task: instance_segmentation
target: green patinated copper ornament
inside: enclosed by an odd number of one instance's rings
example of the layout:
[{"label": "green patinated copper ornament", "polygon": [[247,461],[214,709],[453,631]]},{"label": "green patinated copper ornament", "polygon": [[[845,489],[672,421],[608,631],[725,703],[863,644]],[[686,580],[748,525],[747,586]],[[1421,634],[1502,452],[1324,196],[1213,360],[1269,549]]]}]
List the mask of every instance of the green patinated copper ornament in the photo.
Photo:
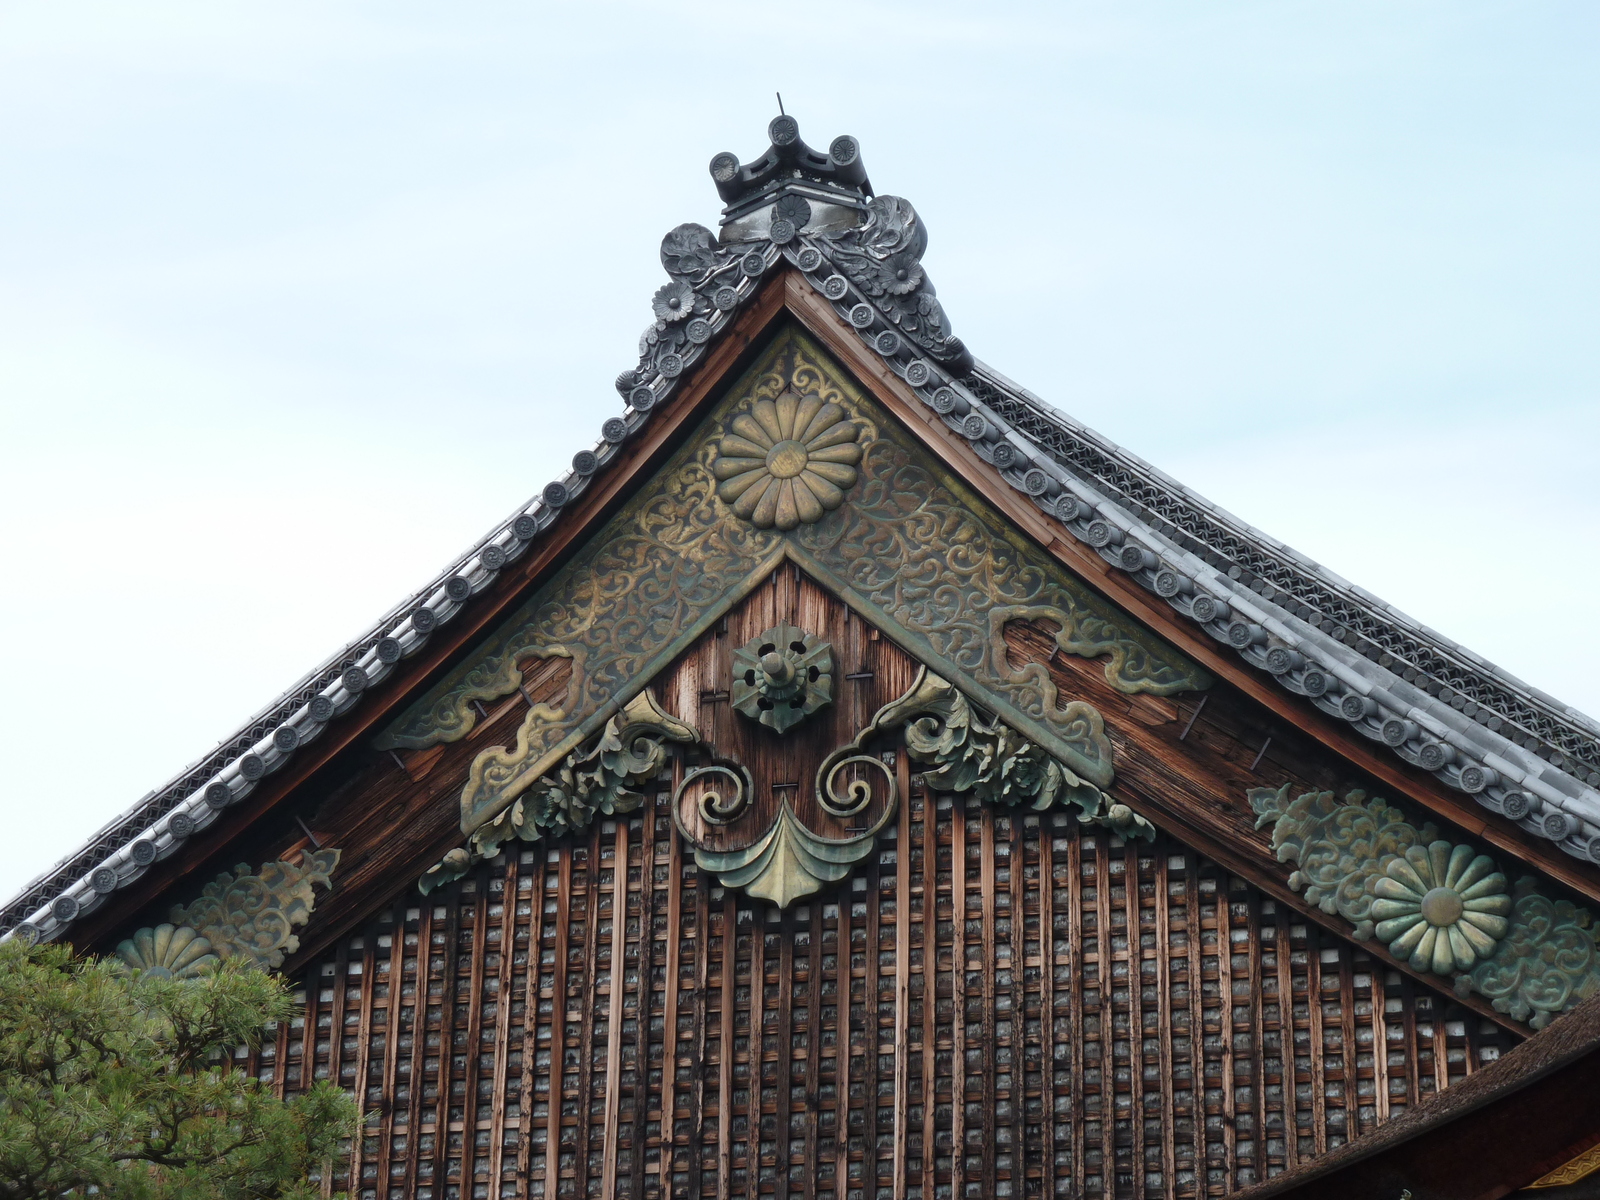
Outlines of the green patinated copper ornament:
[{"label": "green patinated copper ornament", "polygon": [[832,701],[833,660],[831,645],[796,627],[785,624],[767,630],[734,652],[730,701],[735,710],[781,734]]}]

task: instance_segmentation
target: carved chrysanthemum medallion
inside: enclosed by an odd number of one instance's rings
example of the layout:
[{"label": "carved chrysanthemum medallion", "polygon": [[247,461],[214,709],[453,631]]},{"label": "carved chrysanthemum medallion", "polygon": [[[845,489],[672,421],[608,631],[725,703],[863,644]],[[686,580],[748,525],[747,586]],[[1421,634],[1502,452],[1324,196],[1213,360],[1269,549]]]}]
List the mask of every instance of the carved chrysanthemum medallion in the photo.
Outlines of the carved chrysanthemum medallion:
[{"label": "carved chrysanthemum medallion", "polygon": [[848,419],[844,408],[814,395],[801,396],[789,389],[775,399],[759,399],[750,410],[734,416],[718,442],[711,471],[719,482],[718,495],[738,515],[760,528],[776,527],[785,531],[820,520],[827,512],[837,509],[856,482],[862,454],[859,425]]},{"label": "carved chrysanthemum medallion", "polygon": [[1479,959],[1488,959],[1508,930],[1512,899],[1507,893],[1507,882],[1487,856],[1476,854],[1472,847],[1436,840],[1426,846],[1414,845],[1388,863],[1384,874],[1377,877],[1370,888],[1377,898],[1370,909],[1378,921],[1375,932],[1398,958],[1408,957],[1413,968],[1442,974],[1470,970]]}]

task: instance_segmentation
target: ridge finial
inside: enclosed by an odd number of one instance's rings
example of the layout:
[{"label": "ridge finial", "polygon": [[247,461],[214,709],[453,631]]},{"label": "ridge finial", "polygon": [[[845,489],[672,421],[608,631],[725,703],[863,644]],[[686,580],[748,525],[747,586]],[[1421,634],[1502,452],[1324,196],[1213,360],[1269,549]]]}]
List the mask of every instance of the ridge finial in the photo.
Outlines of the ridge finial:
[{"label": "ridge finial", "polygon": [[776,93],[780,112],[768,125],[769,147],[758,159],[746,165],[730,152],[719,153],[710,162],[710,172],[724,206],[721,224],[726,227],[756,210],[767,208],[785,196],[796,195],[811,204],[849,209],[855,221],[874,194],[861,157],[859,143],[848,134],[834,138],[825,153],[811,148],[802,140],[796,119],[784,111],[781,95]]}]

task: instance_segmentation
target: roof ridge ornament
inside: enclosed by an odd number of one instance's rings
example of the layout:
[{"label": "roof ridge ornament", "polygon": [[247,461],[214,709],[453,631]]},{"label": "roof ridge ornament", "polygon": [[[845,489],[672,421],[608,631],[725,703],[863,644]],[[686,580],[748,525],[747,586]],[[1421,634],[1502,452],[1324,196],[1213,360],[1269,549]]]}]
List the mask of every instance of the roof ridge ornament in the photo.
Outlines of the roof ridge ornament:
[{"label": "roof ridge ornament", "polygon": [[788,194],[819,203],[860,210],[874,194],[861,158],[859,142],[848,134],[834,138],[825,154],[810,147],[801,139],[797,120],[782,113],[768,124],[769,148],[755,161],[745,165],[731,152],[718,153],[710,162],[710,173],[725,204],[721,225],[728,226],[755,209],[764,209]]}]

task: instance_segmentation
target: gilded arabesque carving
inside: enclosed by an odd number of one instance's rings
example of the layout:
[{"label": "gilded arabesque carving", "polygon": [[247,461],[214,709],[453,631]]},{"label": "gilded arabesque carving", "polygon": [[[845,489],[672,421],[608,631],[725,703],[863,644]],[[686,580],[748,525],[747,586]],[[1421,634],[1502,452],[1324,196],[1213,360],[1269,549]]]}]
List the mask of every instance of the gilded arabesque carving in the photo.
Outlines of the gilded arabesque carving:
[{"label": "gilded arabesque carving", "polygon": [[[880,712],[873,725],[887,727],[903,723],[906,750],[921,767],[925,784],[935,791],[966,795],[979,801],[1042,811],[1062,802],[1078,807],[1081,821],[1103,824],[1128,837],[1154,838],[1155,828],[1124,805],[1112,803],[1098,787],[1079,778],[1070,768],[1001,722],[982,713],[950,683],[924,669],[912,691]],[[1083,726],[1082,736],[1100,745],[1107,762],[1112,754],[1099,711],[1079,700],[1063,711]]]},{"label": "gilded arabesque carving", "polygon": [[[802,333],[785,330],[662,472],[641,488],[617,516],[490,638],[381,736],[379,748],[418,748],[463,737],[478,719],[472,704],[511,694],[520,683],[519,659],[559,653],[573,658],[572,689],[565,702],[529,710],[513,746],[487,749],[474,760],[462,796],[462,828],[470,833],[499,816],[519,795],[580,744],[785,557],[792,559],[918,658],[981,696],[985,706],[1090,783],[1109,784],[1111,764],[1071,707],[1060,710],[1036,671],[1011,669],[995,613],[1042,608],[1062,625],[1062,645],[1077,655],[1108,656],[1107,678],[1123,691],[1164,693],[1210,686],[1205,672],[1101,602],[933,460],[921,443],[886,417]],[[838,406],[859,429],[859,479],[838,508],[790,530],[756,527],[718,496],[713,469],[721,433],[735,415],[788,394]]]},{"label": "gilded arabesque carving", "polygon": [[1397,808],[1357,790],[1340,799],[1330,792],[1309,792],[1290,800],[1288,784],[1278,789],[1254,788],[1247,794],[1261,826],[1272,825],[1271,843],[1280,861],[1296,864],[1288,885],[1324,910],[1350,920],[1357,940],[1375,937],[1414,968],[1453,979],[1457,995],[1482,994],[1498,1010],[1537,1028],[1600,990],[1600,948],[1590,912],[1569,902],[1545,897],[1534,877],[1521,877],[1510,890],[1490,858],[1468,845],[1450,843],[1431,822],[1417,827]]},{"label": "gilded arabesque carving", "polygon": [[495,855],[503,842],[513,838],[527,842],[588,828],[595,818],[636,811],[644,799],[635,789],[659,775],[667,763],[666,742],[698,743],[699,734],[695,727],[661,710],[648,690],[638,694],[619,715],[608,721],[601,733],[570,754],[494,818],[476,828],[466,848],[453,849],[421,878],[419,885],[424,894],[463,875],[478,861]]},{"label": "gilded arabesque carving", "polygon": [[298,862],[272,861],[254,872],[246,863],[218,875],[191,904],[173,907],[169,923],[141,929],[118,945],[116,954],[128,967],[163,977],[186,978],[200,974],[222,960],[240,958],[260,969],[275,969],[300,946],[294,930],[306,924],[315,906],[315,884],[327,888],[341,854],[337,848],[303,852]]}]

